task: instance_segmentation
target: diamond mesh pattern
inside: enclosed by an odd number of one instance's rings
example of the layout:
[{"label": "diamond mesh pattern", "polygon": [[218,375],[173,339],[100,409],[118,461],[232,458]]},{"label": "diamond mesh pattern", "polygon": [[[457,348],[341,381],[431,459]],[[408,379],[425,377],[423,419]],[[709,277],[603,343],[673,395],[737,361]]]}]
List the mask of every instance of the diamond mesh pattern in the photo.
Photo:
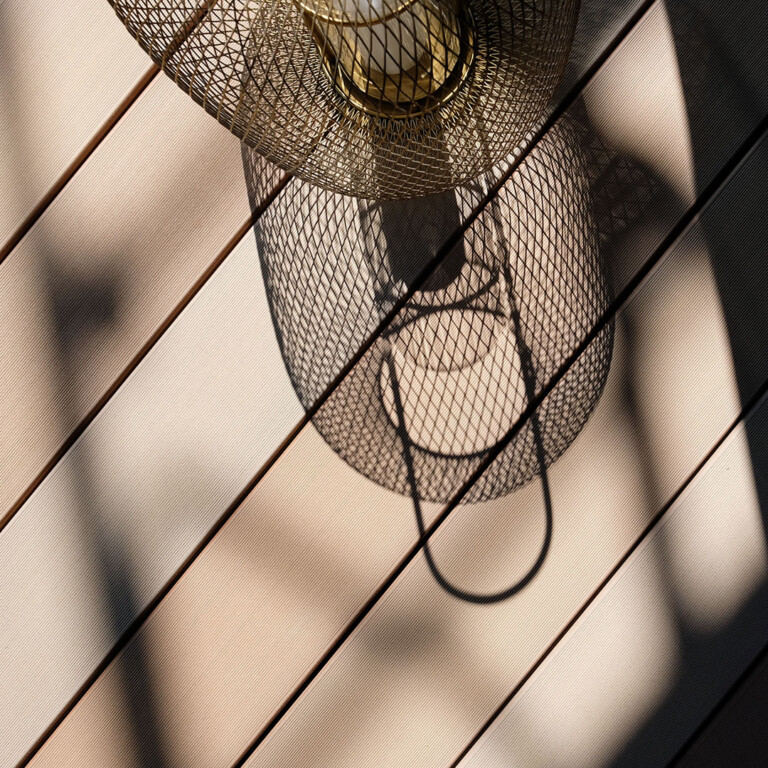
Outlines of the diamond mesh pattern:
[{"label": "diamond mesh pattern", "polygon": [[[609,192],[630,169],[577,125],[562,120],[531,152],[422,287],[408,301],[316,413],[313,423],[333,449],[351,465],[379,484],[406,495],[411,492],[393,395],[390,359],[397,379],[420,498],[447,501],[526,409],[533,391],[539,392],[606,310],[609,294],[599,241],[626,226],[624,210],[597,200],[597,193]],[[420,271],[477,206],[487,188],[480,182],[444,194],[411,201],[372,201],[347,198],[294,181],[260,219],[255,229],[269,301],[284,358],[299,399],[309,409],[404,295]],[[610,362],[613,333],[610,323],[549,395],[537,413],[546,464],[553,462],[578,435],[601,394]],[[465,499],[475,501],[506,494],[542,471],[530,423],[521,431]],[[255,155],[245,151],[246,174],[250,179]]]},{"label": "diamond mesh pattern", "polygon": [[289,172],[329,190],[374,199],[406,198],[450,189],[480,175],[505,158],[539,120],[561,76],[574,31],[579,0],[110,0],[119,17],[148,53],[192,97],[247,144]]}]

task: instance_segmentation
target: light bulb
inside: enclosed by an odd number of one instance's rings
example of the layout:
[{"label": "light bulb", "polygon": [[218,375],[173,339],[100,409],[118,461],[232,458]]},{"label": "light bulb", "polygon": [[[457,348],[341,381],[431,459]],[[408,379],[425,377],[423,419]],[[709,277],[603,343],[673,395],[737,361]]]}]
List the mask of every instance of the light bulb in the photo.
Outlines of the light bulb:
[{"label": "light bulb", "polygon": [[306,23],[321,54],[324,71],[340,94],[354,106],[371,115],[393,117],[412,117],[438,108],[454,95],[468,74],[473,59],[473,33],[470,14],[456,3],[444,0],[297,0],[304,11]]}]

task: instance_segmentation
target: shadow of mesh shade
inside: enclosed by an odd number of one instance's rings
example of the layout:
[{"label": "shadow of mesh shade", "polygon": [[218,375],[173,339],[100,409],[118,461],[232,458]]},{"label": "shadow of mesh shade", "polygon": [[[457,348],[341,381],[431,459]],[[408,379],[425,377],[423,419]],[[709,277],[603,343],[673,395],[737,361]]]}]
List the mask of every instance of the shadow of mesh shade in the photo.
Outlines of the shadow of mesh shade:
[{"label": "shadow of mesh shade", "polygon": [[[603,315],[610,300],[602,259],[597,218],[607,230],[619,230],[625,223],[614,205],[596,205],[594,191],[613,184],[621,165],[583,129],[561,122],[527,157],[427,280],[417,289],[313,417],[315,427],[338,455],[371,480],[402,494],[412,494],[398,426],[403,418],[420,499],[446,502],[521,416],[534,392],[539,392]],[[312,407],[343,368],[366,342],[450,235],[459,228],[486,193],[487,181],[419,200],[375,202],[344,197],[298,182],[291,183],[255,226],[266,287],[280,346],[295,390],[306,409]],[[610,363],[613,333],[609,323],[539,407],[538,420],[546,466],[563,453],[585,424],[602,391]],[[466,497],[471,502],[507,494],[542,471],[531,425],[527,423]],[[396,375],[403,410],[395,408],[392,375]],[[245,151],[246,176],[251,174],[253,155]],[[603,165],[590,169],[588,155]]]},{"label": "shadow of mesh shade", "polygon": [[561,77],[575,28],[579,0],[109,0],[128,29],[150,55],[185,91],[248,145],[284,169],[326,189],[372,199],[406,198],[450,189],[480,175],[505,158],[537,124]]}]

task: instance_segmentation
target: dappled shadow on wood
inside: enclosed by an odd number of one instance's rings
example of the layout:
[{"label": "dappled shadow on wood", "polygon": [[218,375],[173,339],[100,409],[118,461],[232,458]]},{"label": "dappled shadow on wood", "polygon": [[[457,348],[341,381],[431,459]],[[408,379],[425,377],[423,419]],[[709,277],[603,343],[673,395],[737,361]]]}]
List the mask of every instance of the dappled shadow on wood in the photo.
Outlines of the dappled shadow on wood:
[{"label": "dappled shadow on wood", "polygon": [[[77,427],[77,390],[70,385],[78,380],[77,359],[90,337],[121,322],[121,301],[122,275],[116,270],[104,269],[83,279],[60,270],[54,257],[56,246],[44,239],[40,255],[44,272],[55,353],[52,368],[60,404],[59,421],[67,431]],[[84,553],[90,563],[96,584],[94,593],[103,605],[103,630],[111,636],[110,646],[118,643],[140,613],[136,596],[135,563],[120,538],[105,521],[94,448],[89,440],[82,438],[70,451],[69,477],[71,492]],[[145,768],[161,768],[168,763],[156,706],[155,684],[151,670],[150,653],[141,635],[137,633],[129,650],[117,661],[120,705],[127,716],[121,727],[136,765]],[[35,752],[69,710],[69,703],[57,717],[30,754]]]}]

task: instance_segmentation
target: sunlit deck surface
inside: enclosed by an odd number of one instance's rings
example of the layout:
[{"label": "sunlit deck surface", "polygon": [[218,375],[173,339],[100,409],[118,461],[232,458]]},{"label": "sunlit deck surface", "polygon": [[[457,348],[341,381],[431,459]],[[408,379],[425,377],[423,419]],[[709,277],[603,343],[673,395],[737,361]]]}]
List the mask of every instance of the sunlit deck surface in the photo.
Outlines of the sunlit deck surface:
[{"label": "sunlit deck surface", "polygon": [[[432,254],[448,264],[454,239],[465,255],[497,247],[491,224],[529,217],[555,238],[570,212],[544,203],[524,177],[546,155],[551,178],[575,178],[551,147],[577,148],[593,234],[591,249],[607,285],[600,311],[561,348],[524,403],[506,403],[490,420],[491,444],[467,428],[480,416],[432,410],[422,401],[399,413],[427,450],[472,454],[524,428],[583,410],[583,422],[554,461],[507,494],[464,504],[499,465],[470,465],[467,484],[419,501],[432,557],[444,579],[464,592],[487,596],[523,579],[513,596],[485,603],[452,593],[430,567],[409,494],[388,489],[377,447],[344,460],[316,430],[388,333],[394,316],[372,317],[355,350],[300,400],[286,366],[286,336],[264,278],[299,248],[302,263],[317,264],[364,239],[334,237],[360,221],[357,201],[323,193],[242,152],[238,141],[159,72],[119,22],[106,0],[0,0],[0,712],[0,766],[71,767],[494,768],[764,767],[768,750],[768,233],[768,7],[765,0],[584,0],[566,75],[541,128],[518,154],[454,200],[458,229],[439,213],[414,214],[416,230],[429,218]],[[549,410],[553,387],[572,370],[589,370],[592,394]],[[286,310],[322,327],[328,316],[311,308],[314,289]],[[459,423],[465,436],[432,446],[427,432]],[[419,286],[415,269],[388,306],[394,313]],[[541,287],[540,312],[557,314],[561,297]],[[395,402],[385,379],[374,379],[385,411]],[[560,266],[578,274],[576,250]],[[404,227],[402,253],[414,251]]]}]

